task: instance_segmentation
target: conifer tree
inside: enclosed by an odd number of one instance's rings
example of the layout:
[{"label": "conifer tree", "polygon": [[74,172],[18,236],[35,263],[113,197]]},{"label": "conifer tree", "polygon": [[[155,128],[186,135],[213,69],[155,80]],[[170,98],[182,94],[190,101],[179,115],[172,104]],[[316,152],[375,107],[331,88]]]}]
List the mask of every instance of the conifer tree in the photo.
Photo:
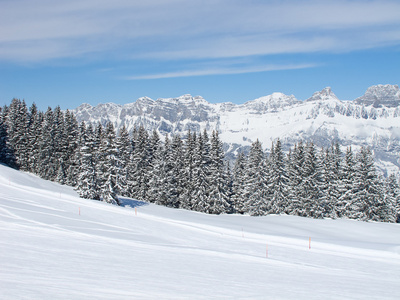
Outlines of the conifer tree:
[{"label": "conifer tree", "polygon": [[280,140],[278,139],[275,145],[276,146],[272,145],[271,149],[273,150],[270,156],[269,167],[268,189],[269,195],[269,206],[268,213],[278,214],[284,212],[284,208],[288,205],[288,177],[286,173],[285,166],[285,159]]},{"label": "conifer tree", "polygon": [[25,102],[14,98],[11,103],[7,115],[7,126],[8,146],[13,152],[15,156],[16,160],[16,165],[13,167],[19,167],[22,169],[26,170],[29,155],[28,150],[28,135],[26,134],[28,131],[28,113],[27,108]]},{"label": "conifer tree", "polygon": [[29,156],[27,164],[27,169],[28,171],[36,173],[38,168],[40,155],[40,150],[39,145],[41,128],[43,119],[43,113],[38,111],[37,107],[35,103],[33,103],[29,111],[29,122],[27,136],[28,134],[28,141],[27,148],[30,155]]},{"label": "conifer tree", "polygon": [[287,170],[289,185],[289,197],[288,205],[286,209],[286,213],[293,215],[303,215],[303,203],[301,197],[303,191],[302,189],[303,179],[304,153],[304,147],[302,141],[300,141],[289,154],[288,159]]},{"label": "conifer tree", "polygon": [[394,174],[392,173],[386,180],[386,201],[389,212],[388,210],[387,214],[388,216],[387,221],[400,223],[400,186],[398,180]]},{"label": "conifer tree", "polygon": [[120,131],[116,142],[116,146],[118,150],[120,162],[120,178],[119,182],[120,186],[120,192],[122,196],[129,196],[128,181],[128,166],[131,158],[132,152],[132,146],[127,129],[124,124]]},{"label": "conifer tree", "polygon": [[248,160],[247,168],[244,194],[247,200],[245,206],[245,211],[251,215],[258,216],[264,215],[268,212],[267,193],[268,186],[267,177],[267,169],[263,151],[261,143],[258,140],[252,144],[249,155]]},{"label": "conifer tree", "polygon": [[[165,153],[164,146],[161,142],[157,131],[153,131],[153,134],[151,140],[152,157],[151,170],[149,180],[149,187],[147,195],[148,202],[156,203],[162,205],[167,201],[163,200],[166,198],[165,195],[164,184],[166,179],[165,170],[165,159],[164,157]],[[169,144],[168,138],[168,134],[166,137],[166,144]]]},{"label": "conifer tree", "polygon": [[[77,182],[77,176],[79,172],[79,160],[77,159],[78,145],[78,134],[79,136],[78,127],[78,123],[73,113],[67,110],[64,116],[65,123],[64,130],[64,136],[66,137],[65,150],[65,155],[64,159],[66,164],[66,184],[73,186],[76,186]],[[93,128],[91,124],[89,124],[91,131],[92,136],[91,137],[93,143]]]},{"label": "conifer tree", "polygon": [[129,171],[129,175],[128,182],[129,192],[132,197],[136,199],[145,201],[147,196],[149,185],[149,170],[150,166],[149,153],[149,138],[147,132],[142,125],[133,137],[133,149],[132,158],[130,163],[128,167]]},{"label": "conifer tree", "polygon": [[183,192],[183,185],[184,187],[183,178],[184,172],[183,149],[183,145],[180,136],[176,134],[173,138],[169,148],[166,148],[166,153],[165,157],[166,161],[166,175],[165,184],[166,192],[168,196],[168,200],[166,204],[169,207],[180,208],[180,197]]},{"label": "conifer tree", "polygon": [[209,194],[209,181],[209,168],[210,164],[209,153],[209,142],[207,133],[204,130],[203,134],[200,133],[197,139],[197,143],[196,148],[194,159],[193,182],[193,189],[192,194],[190,198],[192,202],[191,205],[192,209],[196,211],[204,212],[208,211],[209,207],[208,198]]},{"label": "conifer tree", "polygon": [[336,213],[339,218],[346,217],[350,217],[351,213],[350,208],[355,195],[354,196],[355,190],[354,181],[356,174],[356,163],[352,149],[349,146],[346,151],[343,163],[343,168],[342,175],[339,180],[338,187],[338,199],[336,203],[335,208]]},{"label": "conifer tree", "polygon": [[226,213],[229,209],[230,203],[228,191],[228,176],[225,172],[224,157],[224,153],[221,140],[219,138],[217,131],[213,131],[211,140],[210,155],[210,167],[209,180],[208,180],[210,184],[209,189],[209,207],[207,213],[216,214]]},{"label": "conifer tree", "polygon": [[55,157],[52,155],[56,151],[54,143],[54,138],[55,134],[54,129],[54,117],[53,110],[49,106],[46,112],[45,111],[44,118],[42,124],[40,137],[39,144],[39,154],[40,152],[38,171],[38,175],[43,178],[49,180],[54,180],[57,174],[58,168],[54,161]]},{"label": "conifer tree", "polygon": [[120,185],[120,162],[118,150],[116,144],[116,137],[114,127],[110,121],[106,126],[105,131],[104,138],[100,148],[102,155],[103,160],[100,162],[101,166],[100,171],[101,173],[99,174],[102,178],[101,192],[103,201],[114,204],[119,204],[118,194],[119,194],[121,186]]},{"label": "conifer tree", "polygon": [[320,200],[322,196],[321,189],[321,181],[320,162],[318,157],[316,151],[315,147],[313,143],[309,142],[306,146],[304,159],[304,163],[302,171],[303,177],[301,185],[301,191],[299,195],[303,206],[301,212],[302,216],[318,218],[322,218],[324,209],[321,205]]},{"label": "conifer tree", "polygon": [[380,212],[384,204],[382,186],[378,179],[375,169],[372,154],[369,148],[362,147],[357,156],[357,160],[356,171],[354,181],[354,197],[351,204],[349,217],[361,220],[377,220],[381,219]]},{"label": "conifer tree", "polygon": [[239,152],[238,156],[237,156],[233,170],[232,181],[233,179],[232,186],[232,200],[233,212],[243,214],[245,211],[245,187],[244,183],[246,182],[246,168],[247,164],[246,157],[243,152]]},{"label": "conifer tree", "polygon": [[192,209],[192,205],[193,201],[192,198],[192,194],[194,187],[194,178],[195,162],[196,140],[196,133],[192,134],[189,129],[187,136],[184,146],[184,156],[183,161],[184,159],[183,182],[183,188],[182,193],[180,199],[181,208],[186,209]]},{"label": "conifer tree", "polygon": [[7,117],[8,107],[6,106],[1,109],[0,107],[0,163],[4,163],[6,164],[13,165],[15,161],[14,159],[13,152],[9,147],[8,139],[7,124]]},{"label": "conifer tree", "polygon": [[64,184],[67,180],[66,172],[67,154],[68,145],[67,134],[65,130],[64,114],[61,110],[60,106],[58,106],[54,109],[53,134],[54,152],[52,153],[52,157],[51,162],[56,166],[54,167],[57,171],[57,175],[52,178],[60,183]]},{"label": "conifer tree", "polygon": [[80,197],[89,199],[100,200],[100,188],[98,185],[98,180],[96,170],[96,166],[94,146],[94,136],[93,129],[91,123],[86,129],[86,125],[83,121],[80,127],[80,135],[79,162],[79,171],[78,176],[77,185],[76,189],[79,191]]}]

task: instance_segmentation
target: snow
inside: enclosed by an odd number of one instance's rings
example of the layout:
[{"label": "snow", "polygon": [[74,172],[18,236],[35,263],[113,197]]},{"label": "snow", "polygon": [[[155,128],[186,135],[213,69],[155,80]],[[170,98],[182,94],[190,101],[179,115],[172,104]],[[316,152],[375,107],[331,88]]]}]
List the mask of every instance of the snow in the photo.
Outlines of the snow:
[{"label": "snow", "polygon": [[[188,299],[231,298],[277,299],[397,299],[400,279],[400,224],[365,222],[346,220],[318,220],[288,216],[255,217],[232,215],[217,216],[167,208],[124,198],[125,207],[118,207],[96,201],[80,199],[72,188],[45,181],[35,176],[0,165],[0,299]],[[308,244],[311,236],[311,250]]]}]

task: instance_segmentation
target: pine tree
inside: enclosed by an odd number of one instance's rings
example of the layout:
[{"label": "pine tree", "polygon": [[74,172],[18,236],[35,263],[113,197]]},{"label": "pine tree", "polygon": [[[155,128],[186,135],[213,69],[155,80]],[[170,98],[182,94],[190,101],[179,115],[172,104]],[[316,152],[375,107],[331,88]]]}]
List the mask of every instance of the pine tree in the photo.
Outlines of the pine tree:
[{"label": "pine tree", "polygon": [[185,143],[184,148],[184,166],[182,194],[181,193],[180,200],[181,208],[191,210],[193,201],[192,197],[192,193],[194,188],[194,178],[195,162],[196,140],[196,133],[192,134],[189,129]]},{"label": "pine tree", "polygon": [[132,158],[128,167],[129,173],[128,183],[129,191],[130,196],[134,198],[139,200],[146,201],[149,185],[150,174],[149,169],[151,167],[150,163],[149,154],[150,149],[149,144],[149,138],[147,132],[142,125],[136,134],[133,135],[133,149]]},{"label": "pine tree", "polygon": [[208,182],[210,183],[209,192],[209,208],[207,213],[215,214],[219,214],[224,213],[228,211],[230,206],[229,200],[228,185],[228,176],[225,172],[224,157],[224,153],[221,140],[219,138],[217,131],[213,131],[212,135],[210,153],[210,172]]},{"label": "pine tree", "polygon": [[11,165],[15,165],[15,160],[13,152],[9,147],[8,139],[7,124],[7,118],[8,108],[6,105],[2,110],[0,107],[0,163],[3,163]]},{"label": "pine tree", "polygon": [[271,148],[273,150],[270,156],[268,178],[269,205],[269,213],[277,214],[282,213],[287,205],[289,191],[288,182],[288,177],[286,173],[285,166],[284,154],[282,148],[280,140],[278,139],[275,146],[273,144]]},{"label": "pine tree", "polygon": [[301,212],[302,216],[317,218],[322,218],[324,210],[320,202],[321,198],[322,198],[321,185],[322,180],[321,179],[320,162],[317,155],[314,144],[310,142],[306,146],[304,158],[304,164],[302,170],[303,178],[301,184],[301,191],[299,196],[303,204]]},{"label": "pine tree", "polygon": [[369,148],[362,147],[359,152],[357,158],[356,172],[354,180],[354,186],[355,188],[354,197],[351,203],[350,212],[352,213],[348,216],[351,218],[363,220],[375,220],[379,221],[382,217],[381,214],[384,204],[382,186],[375,171],[374,163],[372,154]]},{"label": "pine tree", "polygon": [[120,162],[118,150],[116,144],[116,137],[114,127],[110,121],[106,126],[104,137],[100,149],[101,154],[103,159],[100,163],[101,165],[99,174],[102,178],[101,192],[102,196],[102,200],[106,202],[119,205],[118,195],[120,191]]},{"label": "pine tree", "polygon": [[[65,155],[64,159],[66,164],[66,184],[73,186],[76,186],[77,182],[77,175],[79,172],[79,161],[77,155],[78,150],[79,152],[78,145],[78,134],[79,136],[78,127],[78,123],[73,113],[67,110],[64,117],[65,121],[64,131],[64,136],[66,137],[65,150]],[[89,124],[91,131],[92,136],[93,134],[93,126]],[[91,137],[93,140],[93,136]]]},{"label": "pine tree", "polygon": [[245,211],[245,186],[244,184],[246,180],[246,168],[247,164],[246,157],[241,151],[237,157],[235,163],[233,171],[232,196],[232,200],[233,212],[243,214]]},{"label": "pine tree", "polygon": [[209,181],[208,183],[210,168],[209,145],[208,135],[205,130],[203,133],[198,135],[196,149],[194,158],[193,181],[193,189],[192,194],[190,198],[192,202],[191,206],[193,210],[201,212],[207,212],[209,209],[209,204],[208,200],[209,194]]},{"label": "pine tree", "polygon": [[39,145],[41,129],[42,124],[43,120],[43,113],[38,111],[37,107],[35,103],[33,103],[29,110],[29,114],[28,137],[28,142],[27,147],[29,154],[27,169],[28,171],[36,173],[38,169],[39,162],[40,156],[40,150]]},{"label": "pine tree", "polygon": [[8,135],[7,143],[8,143],[7,147],[11,149],[14,154],[16,159],[16,163],[15,167],[18,167],[25,170],[27,169],[29,156],[28,149],[28,134],[27,136],[28,128],[28,113],[27,108],[25,102],[18,99],[13,99],[9,107],[7,118],[7,137]]},{"label": "pine tree", "polygon": [[55,159],[54,154],[56,150],[55,148],[54,141],[55,132],[54,131],[54,116],[53,111],[49,106],[46,112],[45,112],[42,124],[40,137],[39,144],[39,151],[40,155],[39,158],[38,175],[43,178],[47,180],[53,180],[56,178],[58,169],[57,165],[54,161]]},{"label": "pine tree", "polygon": [[120,181],[119,179],[120,187],[120,192],[122,196],[129,196],[128,181],[128,166],[131,158],[132,152],[132,145],[129,136],[129,134],[124,124],[120,131],[116,142],[116,146],[118,150],[119,154],[120,162]]},{"label": "pine tree", "polygon": [[[167,201],[163,201],[165,193],[164,187],[163,187],[166,179],[165,168],[165,160],[164,155],[165,153],[164,146],[161,142],[157,131],[153,131],[153,134],[151,139],[152,159],[151,166],[151,170],[149,178],[149,188],[147,194],[148,201],[153,203],[162,204]],[[166,143],[168,143],[168,135],[166,138]]]},{"label": "pine tree", "polygon": [[352,202],[355,196],[354,194],[355,192],[354,179],[356,175],[356,162],[351,147],[348,147],[345,154],[342,170],[342,174],[339,179],[338,188],[339,197],[336,203],[335,208],[336,213],[339,218],[346,217],[350,217],[351,213],[351,208]]},{"label": "pine tree", "polygon": [[248,160],[244,193],[247,200],[245,204],[245,211],[251,215],[258,216],[264,215],[268,212],[267,192],[268,188],[267,175],[267,169],[263,151],[261,143],[258,140],[252,144],[249,155]]},{"label": "pine tree", "polygon": [[89,199],[100,200],[100,188],[98,185],[98,180],[96,172],[96,166],[94,144],[94,135],[93,130],[90,124],[87,129],[85,124],[83,121],[80,127],[79,150],[79,170],[77,184],[76,189],[78,190],[80,197]]},{"label": "pine tree", "polygon": [[399,182],[395,175],[391,174],[386,180],[386,199],[387,207],[389,208],[388,215],[388,221],[391,222],[395,222],[400,223],[400,187]]},{"label": "pine tree", "polygon": [[379,179],[383,186],[384,193],[383,197],[383,204],[379,212],[380,219],[379,220],[383,222],[389,222],[394,223],[397,221],[397,217],[396,206],[398,198],[400,197],[399,192],[399,188],[396,177],[392,174],[385,179],[381,178]]},{"label": "pine tree", "polygon": [[166,176],[165,183],[166,192],[168,196],[168,199],[166,205],[169,207],[179,208],[181,206],[179,201],[181,196],[183,192],[184,165],[183,156],[183,146],[182,141],[179,135],[174,135],[171,143],[170,147],[166,148],[166,153],[165,157],[166,161],[166,167],[165,172]]},{"label": "pine tree", "polygon": [[288,155],[287,170],[289,185],[289,199],[288,204],[286,209],[286,213],[293,215],[303,215],[303,202],[301,196],[303,192],[302,188],[303,182],[303,171],[305,155],[304,152],[304,146],[301,140]]},{"label": "pine tree", "polygon": [[52,153],[52,157],[51,161],[55,166],[56,171],[57,169],[57,175],[52,178],[58,182],[64,184],[67,180],[66,168],[67,158],[68,152],[67,154],[68,145],[67,134],[65,130],[64,114],[61,110],[60,106],[58,106],[54,109],[53,134],[54,152]]},{"label": "pine tree", "polygon": [[340,195],[339,187],[341,179],[343,175],[342,173],[341,152],[338,144],[334,145],[332,144],[331,148],[326,149],[321,151],[321,163],[322,189],[322,193],[321,204],[323,208],[323,216],[325,217],[338,218],[338,212],[336,211],[337,205]]}]

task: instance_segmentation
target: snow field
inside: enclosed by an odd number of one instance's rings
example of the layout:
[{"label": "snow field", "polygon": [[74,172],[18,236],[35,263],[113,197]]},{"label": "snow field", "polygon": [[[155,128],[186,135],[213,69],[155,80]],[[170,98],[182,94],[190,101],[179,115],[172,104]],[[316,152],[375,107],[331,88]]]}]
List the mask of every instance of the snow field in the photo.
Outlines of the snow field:
[{"label": "snow field", "polygon": [[348,220],[318,220],[287,216],[254,217],[233,215],[210,215],[146,204],[124,198],[125,207],[118,207],[96,201],[80,199],[72,188],[43,180],[33,175],[19,172],[0,164],[0,294],[2,299],[206,299],[214,298],[233,299],[397,299],[400,285],[400,224],[364,222]]}]

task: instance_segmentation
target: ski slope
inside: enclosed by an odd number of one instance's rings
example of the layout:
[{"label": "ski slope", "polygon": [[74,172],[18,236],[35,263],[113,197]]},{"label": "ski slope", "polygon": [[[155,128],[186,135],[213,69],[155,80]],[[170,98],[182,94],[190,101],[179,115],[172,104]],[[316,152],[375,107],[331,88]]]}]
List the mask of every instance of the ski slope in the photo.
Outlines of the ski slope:
[{"label": "ski slope", "polygon": [[[400,284],[400,224],[370,223],[347,220],[317,220],[288,216],[255,217],[231,215],[216,216],[156,206],[125,199],[124,203],[129,207],[118,207],[95,201],[80,199],[72,188],[59,185],[22,172],[0,165],[0,299],[234,299],[398,299]],[[308,242],[311,236],[311,250]]]}]

